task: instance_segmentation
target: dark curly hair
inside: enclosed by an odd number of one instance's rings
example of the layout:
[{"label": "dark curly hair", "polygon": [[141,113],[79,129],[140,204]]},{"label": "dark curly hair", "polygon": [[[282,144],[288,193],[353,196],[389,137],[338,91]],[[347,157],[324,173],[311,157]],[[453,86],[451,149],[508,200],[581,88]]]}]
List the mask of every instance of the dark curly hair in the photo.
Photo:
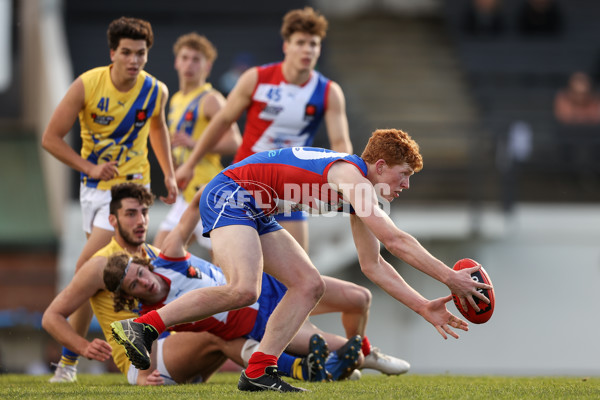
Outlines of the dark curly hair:
[{"label": "dark curly hair", "polygon": [[367,163],[374,164],[377,160],[382,159],[390,166],[399,165],[406,162],[415,172],[419,172],[423,167],[423,160],[419,150],[418,144],[404,131],[395,129],[379,129],[373,132],[361,156]]},{"label": "dark curly hair", "polygon": [[138,299],[126,293],[122,290],[121,285],[123,279],[125,270],[131,257],[131,262],[147,267],[152,272],[154,268],[151,264],[150,260],[135,256],[131,256],[124,252],[118,252],[108,257],[108,260],[103,272],[103,278],[106,289],[113,293],[114,297],[114,311],[117,312],[126,309],[132,310],[137,308]]},{"label": "dark curly hair", "polygon": [[145,187],[139,184],[130,182],[127,182],[118,184],[111,187],[111,200],[109,208],[110,214],[117,215],[117,211],[122,207],[121,201],[126,198],[134,198],[138,200],[140,204],[151,206],[154,200],[154,195]]},{"label": "dark curly hair", "polygon": [[303,9],[298,9],[292,10],[285,14],[280,32],[283,39],[287,41],[293,33],[298,32],[308,33],[312,35],[316,35],[323,39],[325,38],[328,26],[328,22],[326,18],[311,7],[306,7]]},{"label": "dark curly hair", "polygon": [[107,30],[107,37],[109,48],[115,51],[118,47],[121,39],[145,40],[148,50],[152,47],[154,39],[153,32],[151,25],[148,21],[136,18],[122,17],[111,22]]}]

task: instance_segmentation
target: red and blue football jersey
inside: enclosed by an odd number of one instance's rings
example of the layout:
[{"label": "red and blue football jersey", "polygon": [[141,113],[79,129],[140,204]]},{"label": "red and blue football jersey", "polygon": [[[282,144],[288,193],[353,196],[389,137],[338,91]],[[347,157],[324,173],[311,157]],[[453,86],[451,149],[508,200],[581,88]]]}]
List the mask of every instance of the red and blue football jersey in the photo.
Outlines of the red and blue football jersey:
[{"label": "red and blue football jersey", "polygon": [[317,71],[313,71],[309,80],[301,86],[289,83],[285,79],[282,72],[281,63],[274,63],[258,67],[258,80],[252,96],[252,101],[247,111],[246,121],[242,143],[235,157],[234,162],[240,161],[252,154],[264,151],[288,147],[301,146],[311,146],[320,123],[327,107],[327,96],[331,81]]},{"label": "red and blue football jersey", "polygon": [[325,213],[333,211],[352,211],[348,203],[343,200],[338,188],[332,187],[327,180],[327,175],[330,167],[336,162],[341,161],[353,164],[366,178],[367,172],[366,163],[358,156],[320,148],[306,147],[294,147],[257,153],[225,169],[222,174],[230,178],[254,197],[256,204],[267,214],[273,214],[300,210],[304,210],[313,213]]}]

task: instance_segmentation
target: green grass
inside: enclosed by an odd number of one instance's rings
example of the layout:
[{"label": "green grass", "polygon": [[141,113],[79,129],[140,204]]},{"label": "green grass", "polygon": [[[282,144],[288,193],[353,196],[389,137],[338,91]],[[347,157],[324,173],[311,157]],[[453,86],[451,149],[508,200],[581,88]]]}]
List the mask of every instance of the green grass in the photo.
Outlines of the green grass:
[{"label": "green grass", "polygon": [[218,373],[207,384],[154,387],[140,387],[128,385],[124,377],[118,374],[94,375],[80,374],[78,384],[51,384],[47,382],[50,376],[0,375],[0,399],[116,399],[120,400],[143,399],[177,400],[182,399],[280,399],[284,396],[329,400],[334,399],[356,400],[361,399],[425,399],[429,400],[468,399],[553,399],[600,399],[600,378],[564,377],[506,377],[488,376],[410,375],[390,377],[374,374],[364,374],[361,380],[329,383],[304,383],[300,386],[307,388],[311,392],[298,394],[284,394],[268,392],[248,393],[238,391],[236,385],[239,373]]}]

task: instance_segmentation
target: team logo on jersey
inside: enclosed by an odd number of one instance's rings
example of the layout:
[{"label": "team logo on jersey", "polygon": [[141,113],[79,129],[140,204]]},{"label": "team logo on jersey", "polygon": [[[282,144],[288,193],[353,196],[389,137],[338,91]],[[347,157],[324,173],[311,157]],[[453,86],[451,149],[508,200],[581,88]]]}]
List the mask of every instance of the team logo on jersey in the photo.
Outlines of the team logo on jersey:
[{"label": "team logo on jersey", "polygon": [[189,266],[187,270],[187,272],[186,276],[189,278],[195,278],[200,279],[202,278],[202,274],[200,270],[196,267],[192,266]]},{"label": "team logo on jersey", "polygon": [[189,110],[185,113],[184,120],[187,121],[193,121],[194,119],[194,112],[190,110]]},{"label": "team logo on jersey", "polygon": [[141,128],[145,123],[147,119],[147,110],[145,109],[138,109],[135,114],[135,118],[134,125],[137,128]]},{"label": "team logo on jersey", "polygon": [[309,103],[309,104],[306,105],[305,109],[304,120],[311,120],[316,116],[317,110],[317,106]]},{"label": "team logo on jersey", "polygon": [[91,117],[95,123],[102,125],[109,125],[114,119],[115,118],[111,116],[101,115],[96,115],[98,114],[92,112]]}]

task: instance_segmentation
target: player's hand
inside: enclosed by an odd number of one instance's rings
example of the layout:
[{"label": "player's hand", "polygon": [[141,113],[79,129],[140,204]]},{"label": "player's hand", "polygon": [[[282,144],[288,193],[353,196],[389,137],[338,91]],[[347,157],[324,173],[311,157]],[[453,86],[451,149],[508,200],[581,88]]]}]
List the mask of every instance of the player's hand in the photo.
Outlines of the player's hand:
[{"label": "player's hand", "polygon": [[181,146],[189,148],[193,148],[195,144],[195,142],[189,134],[178,132],[172,136],[171,140],[171,144],[172,148],[176,147]]},{"label": "player's hand", "polygon": [[177,181],[177,185],[181,190],[185,189],[191,180],[193,176],[193,167],[190,167],[187,162],[178,167],[175,173],[176,181]]},{"label": "player's hand", "polygon": [[177,185],[176,182],[175,177],[171,176],[167,177],[165,177],[164,183],[168,193],[166,197],[162,196],[160,198],[164,203],[169,204],[174,204],[176,200],[178,193]]},{"label": "player's hand", "polygon": [[89,359],[97,360],[102,362],[108,360],[111,356],[112,351],[112,347],[105,341],[97,338],[90,342],[81,355]]},{"label": "player's hand", "polygon": [[95,165],[88,174],[91,178],[95,179],[104,180],[109,180],[113,178],[118,175],[117,161],[111,161],[104,163]]},{"label": "player's hand", "polygon": [[447,334],[457,339],[459,338],[459,335],[454,332],[451,328],[460,329],[464,331],[468,331],[468,323],[465,321],[455,316],[447,310],[446,303],[452,299],[452,295],[430,301],[420,313],[420,315],[433,325],[443,338],[447,339]]},{"label": "player's hand", "polygon": [[145,384],[148,385],[152,385],[156,386],[163,385],[165,384],[164,379],[160,374],[158,370],[156,369],[155,369],[147,376]]},{"label": "player's hand", "polygon": [[464,310],[468,309],[467,303],[478,313],[480,310],[473,296],[481,300],[487,304],[491,301],[482,293],[477,289],[491,289],[494,287],[485,283],[474,281],[471,276],[472,273],[480,269],[481,265],[476,266],[456,271],[452,270],[454,274],[451,281],[447,285],[452,293],[454,293],[458,298]]}]

